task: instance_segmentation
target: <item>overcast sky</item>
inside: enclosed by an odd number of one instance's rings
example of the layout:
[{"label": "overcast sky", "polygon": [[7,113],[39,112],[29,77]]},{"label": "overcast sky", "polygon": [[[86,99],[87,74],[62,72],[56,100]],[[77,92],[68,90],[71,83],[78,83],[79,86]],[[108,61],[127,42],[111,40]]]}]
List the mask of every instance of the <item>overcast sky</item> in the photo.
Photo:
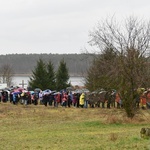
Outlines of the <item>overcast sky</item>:
[{"label": "overcast sky", "polygon": [[150,0],[0,0],[0,54],[25,53],[79,53],[83,52],[85,48],[89,48],[88,42],[89,38],[89,31],[93,29],[100,20],[109,16],[115,15],[116,18],[126,18],[129,16],[133,15],[149,19],[150,11]]}]

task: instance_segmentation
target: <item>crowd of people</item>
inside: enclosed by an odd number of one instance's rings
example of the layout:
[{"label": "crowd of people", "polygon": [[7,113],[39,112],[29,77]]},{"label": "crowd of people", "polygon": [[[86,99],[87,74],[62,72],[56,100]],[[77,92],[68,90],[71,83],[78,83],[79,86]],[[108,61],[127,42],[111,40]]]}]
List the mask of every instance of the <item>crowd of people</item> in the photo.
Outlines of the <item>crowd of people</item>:
[{"label": "crowd of people", "polygon": [[[88,92],[88,93],[84,91],[77,92],[73,91],[63,90],[59,92],[55,91],[50,91],[52,90],[47,89],[43,91],[39,89],[38,88],[33,91],[29,91],[25,89],[21,88],[14,88],[12,89],[2,90],[0,93],[0,102],[9,102],[15,105],[17,104],[28,105],[32,105],[30,104],[37,105],[52,106],[57,107],[61,106],[62,107],[79,107],[84,108],[93,107],[112,108],[110,107],[122,108],[123,104],[121,99],[119,93],[113,91],[109,92],[105,91],[101,91],[99,94],[95,94],[95,92]],[[150,91],[143,91],[142,94],[141,94],[137,96],[135,101],[136,103],[136,107],[146,108],[150,108]]]},{"label": "crowd of people", "polygon": [[32,104],[35,105],[53,106],[56,107],[60,106],[65,107],[72,107],[70,106],[77,107],[84,107],[85,95],[85,93],[75,92],[63,90],[60,92],[52,91],[48,89],[43,91],[39,89],[38,90],[36,89],[33,91],[28,91],[24,89],[20,88],[13,88],[15,89],[7,90],[2,90],[0,93],[0,102],[5,102],[3,103],[9,102],[15,105],[17,104],[28,105]]}]

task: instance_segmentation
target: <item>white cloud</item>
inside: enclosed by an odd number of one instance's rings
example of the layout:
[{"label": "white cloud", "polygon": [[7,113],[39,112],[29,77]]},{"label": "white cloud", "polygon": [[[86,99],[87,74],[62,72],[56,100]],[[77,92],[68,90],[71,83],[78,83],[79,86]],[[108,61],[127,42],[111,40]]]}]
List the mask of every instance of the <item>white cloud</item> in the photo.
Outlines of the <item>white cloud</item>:
[{"label": "white cloud", "polygon": [[112,0],[114,1],[106,0],[60,0],[22,0],[0,0],[0,44],[0,54],[13,53],[76,53],[80,53],[82,48],[87,47],[88,37],[88,33],[97,23],[97,22],[103,18],[114,15],[120,18],[126,17],[133,14],[139,16],[143,17],[148,18],[149,14],[149,7],[150,2],[147,0],[139,1],[141,0]]}]

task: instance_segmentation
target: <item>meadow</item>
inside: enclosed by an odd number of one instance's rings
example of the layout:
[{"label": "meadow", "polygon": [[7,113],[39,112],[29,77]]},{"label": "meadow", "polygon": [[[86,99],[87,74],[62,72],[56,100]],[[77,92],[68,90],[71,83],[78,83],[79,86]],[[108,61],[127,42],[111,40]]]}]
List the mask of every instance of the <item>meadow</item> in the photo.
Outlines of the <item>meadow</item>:
[{"label": "meadow", "polygon": [[137,113],[133,119],[126,118],[126,114],[123,109],[119,109],[113,108],[109,109],[95,108],[64,108],[60,107],[56,108],[48,106],[48,107],[41,105],[36,106],[32,105],[25,106],[21,105],[13,105],[9,103],[0,103],[0,150],[150,150],[150,139],[144,139],[140,137],[140,131],[142,127],[150,127],[150,110],[145,110],[139,109]]}]

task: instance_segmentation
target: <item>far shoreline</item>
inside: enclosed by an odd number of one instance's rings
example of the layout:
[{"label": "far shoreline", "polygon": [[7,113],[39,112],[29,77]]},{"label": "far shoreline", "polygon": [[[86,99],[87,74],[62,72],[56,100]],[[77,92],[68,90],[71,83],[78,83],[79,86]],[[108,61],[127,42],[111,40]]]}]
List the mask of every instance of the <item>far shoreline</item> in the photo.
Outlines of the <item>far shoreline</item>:
[{"label": "far shoreline", "polygon": [[[21,73],[23,74],[13,74],[13,76],[21,76],[19,77],[28,76],[26,77],[31,76],[33,75],[31,74],[25,74]],[[84,77],[86,76],[82,75],[77,74],[79,75],[71,74],[68,76],[73,77]]]}]

